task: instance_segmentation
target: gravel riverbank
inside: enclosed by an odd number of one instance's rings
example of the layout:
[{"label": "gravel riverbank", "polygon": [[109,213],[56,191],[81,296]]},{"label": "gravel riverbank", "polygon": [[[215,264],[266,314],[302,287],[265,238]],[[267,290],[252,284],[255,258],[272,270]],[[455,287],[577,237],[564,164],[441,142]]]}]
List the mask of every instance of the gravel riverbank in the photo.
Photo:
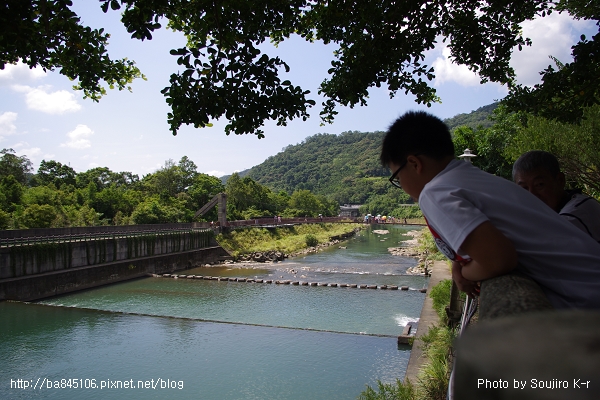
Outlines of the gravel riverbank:
[{"label": "gravel riverbank", "polygon": [[391,247],[387,249],[392,255],[418,258],[418,264],[414,267],[410,268],[405,272],[408,274],[430,276],[431,267],[434,261],[427,258],[427,252],[420,250],[419,238],[424,234],[424,230],[413,230],[406,233],[407,236],[411,236],[412,238],[403,242],[401,247]]}]

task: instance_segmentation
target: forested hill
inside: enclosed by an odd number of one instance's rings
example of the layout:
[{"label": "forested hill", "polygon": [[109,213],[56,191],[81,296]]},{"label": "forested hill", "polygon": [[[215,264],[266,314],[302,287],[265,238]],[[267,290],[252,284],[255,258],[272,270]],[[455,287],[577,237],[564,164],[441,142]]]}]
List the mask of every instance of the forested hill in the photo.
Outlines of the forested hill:
[{"label": "forested hill", "polygon": [[470,113],[463,113],[447,119],[443,121],[449,126],[451,131],[460,126],[467,126],[471,128],[476,129],[481,126],[481,127],[486,128],[492,126],[493,122],[488,118],[498,106],[498,102],[481,107]]},{"label": "forested hill", "polygon": [[[324,195],[340,204],[365,204],[372,195],[377,194],[382,195],[388,192],[389,186],[386,178],[390,172],[381,166],[379,160],[380,147],[385,132],[366,133],[353,131],[338,135],[328,134],[318,134],[307,138],[301,143],[286,147],[282,152],[270,157],[261,164],[252,168],[247,172],[247,176],[277,192],[283,190],[290,194],[296,190],[307,189],[316,194]],[[445,121],[452,128],[463,125],[474,126],[485,125],[488,117],[497,106],[494,104],[481,108],[469,114],[461,114]]]},{"label": "forested hill", "polygon": [[387,170],[380,165],[378,155],[384,132],[365,133],[359,132],[345,132],[339,135],[327,134],[318,134],[307,138],[300,144],[288,146],[280,153],[269,158],[261,164],[252,168],[247,176],[277,192],[283,190],[289,193],[299,189],[307,189],[316,194],[322,194],[341,204],[348,203],[361,204],[374,189],[373,183],[380,180],[376,177],[383,177],[387,175]]}]

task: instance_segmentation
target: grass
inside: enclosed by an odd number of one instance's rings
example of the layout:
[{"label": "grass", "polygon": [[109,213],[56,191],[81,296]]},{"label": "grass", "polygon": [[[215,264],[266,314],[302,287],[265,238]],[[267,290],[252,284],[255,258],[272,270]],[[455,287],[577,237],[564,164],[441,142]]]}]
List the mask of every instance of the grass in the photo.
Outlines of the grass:
[{"label": "grass", "polygon": [[456,335],[455,331],[444,325],[441,325],[430,328],[426,335],[421,336],[422,343],[422,348],[427,361],[421,369],[417,378],[418,382],[419,399],[428,400],[442,400],[446,399],[449,378],[451,369],[449,358],[452,342]]},{"label": "grass", "polygon": [[363,391],[359,397],[360,400],[411,400],[415,399],[415,387],[410,382],[406,384],[397,379],[395,384],[385,384],[378,380],[378,392],[369,386]]},{"label": "grass", "polygon": [[451,294],[452,280],[448,279],[445,279],[431,289],[429,295],[433,302],[433,307],[442,322],[443,323],[447,323],[448,318],[444,308],[449,304]]},{"label": "grass", "polygon": [[429,230],[425,229],[422,235],[420,235],[417,241],[418,243],[417,250],[421,253],[426,253],[429,260],[436,260],[438,261],[447,260],[446,256],[441,253],[438,249],[435,243],[433,236]]},{"label": "grass", "polygon": [[306,224],[291,226],[280,227],[272,229],[260,228],[247,228],[234,230],[226,234],[219,234],[216,239],[220,245],[229,251],[234,257],[255,252],[274,250],[280,251],[286,254],[293,254],[308,247],[307,242],[307,236],[311,244],[315,243],[315,238],[317,243],[324,243],[329,242],[331,237],[351,232],[357,228],[362,228],[362,224],[321,223],[319,224]]}]

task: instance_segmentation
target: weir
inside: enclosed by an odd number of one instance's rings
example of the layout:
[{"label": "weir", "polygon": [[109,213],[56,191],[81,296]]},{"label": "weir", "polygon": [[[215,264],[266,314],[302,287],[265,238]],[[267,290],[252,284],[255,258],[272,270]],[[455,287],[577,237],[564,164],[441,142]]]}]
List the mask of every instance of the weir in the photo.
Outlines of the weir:
[{"label": "weir", "polygon": [[230,255],[215,241],[213,230],[192,224],[167,224],[163,225],[136,226],[137,230],[108,227],[70,228],[44,230],[4,231],[0,241],[0,300],[11,300],[30,301],[153,274],[160,274],[230,259]]}]

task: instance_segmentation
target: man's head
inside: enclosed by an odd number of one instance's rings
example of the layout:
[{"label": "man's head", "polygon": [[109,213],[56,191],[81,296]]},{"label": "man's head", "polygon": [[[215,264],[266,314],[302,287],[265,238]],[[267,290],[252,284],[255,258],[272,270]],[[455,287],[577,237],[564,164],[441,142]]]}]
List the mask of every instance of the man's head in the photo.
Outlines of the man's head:
[{"label": "man's head", "polygon": [[543,151],[535,150],[527,152],[520,156],[513,166],[513,181],[536,196],[554,210],[558,212],[564,200],[566,193],[564,189],[565,185],[565,176],[560,170],[559,163],[555,156],[550,153]]},{"label": "man's head", "polygon": [[417,199],[423,186],[445,167],[448,162],[454,157],[454,147],[449,130],[442,120],[430,114],[420,111],[412,111],[406,113],[397,119],[390,127],[383,140],[380,158],[382,165],[389,167],[393,174],[392,181],[397,186],[401,186],[413,199]]}]

